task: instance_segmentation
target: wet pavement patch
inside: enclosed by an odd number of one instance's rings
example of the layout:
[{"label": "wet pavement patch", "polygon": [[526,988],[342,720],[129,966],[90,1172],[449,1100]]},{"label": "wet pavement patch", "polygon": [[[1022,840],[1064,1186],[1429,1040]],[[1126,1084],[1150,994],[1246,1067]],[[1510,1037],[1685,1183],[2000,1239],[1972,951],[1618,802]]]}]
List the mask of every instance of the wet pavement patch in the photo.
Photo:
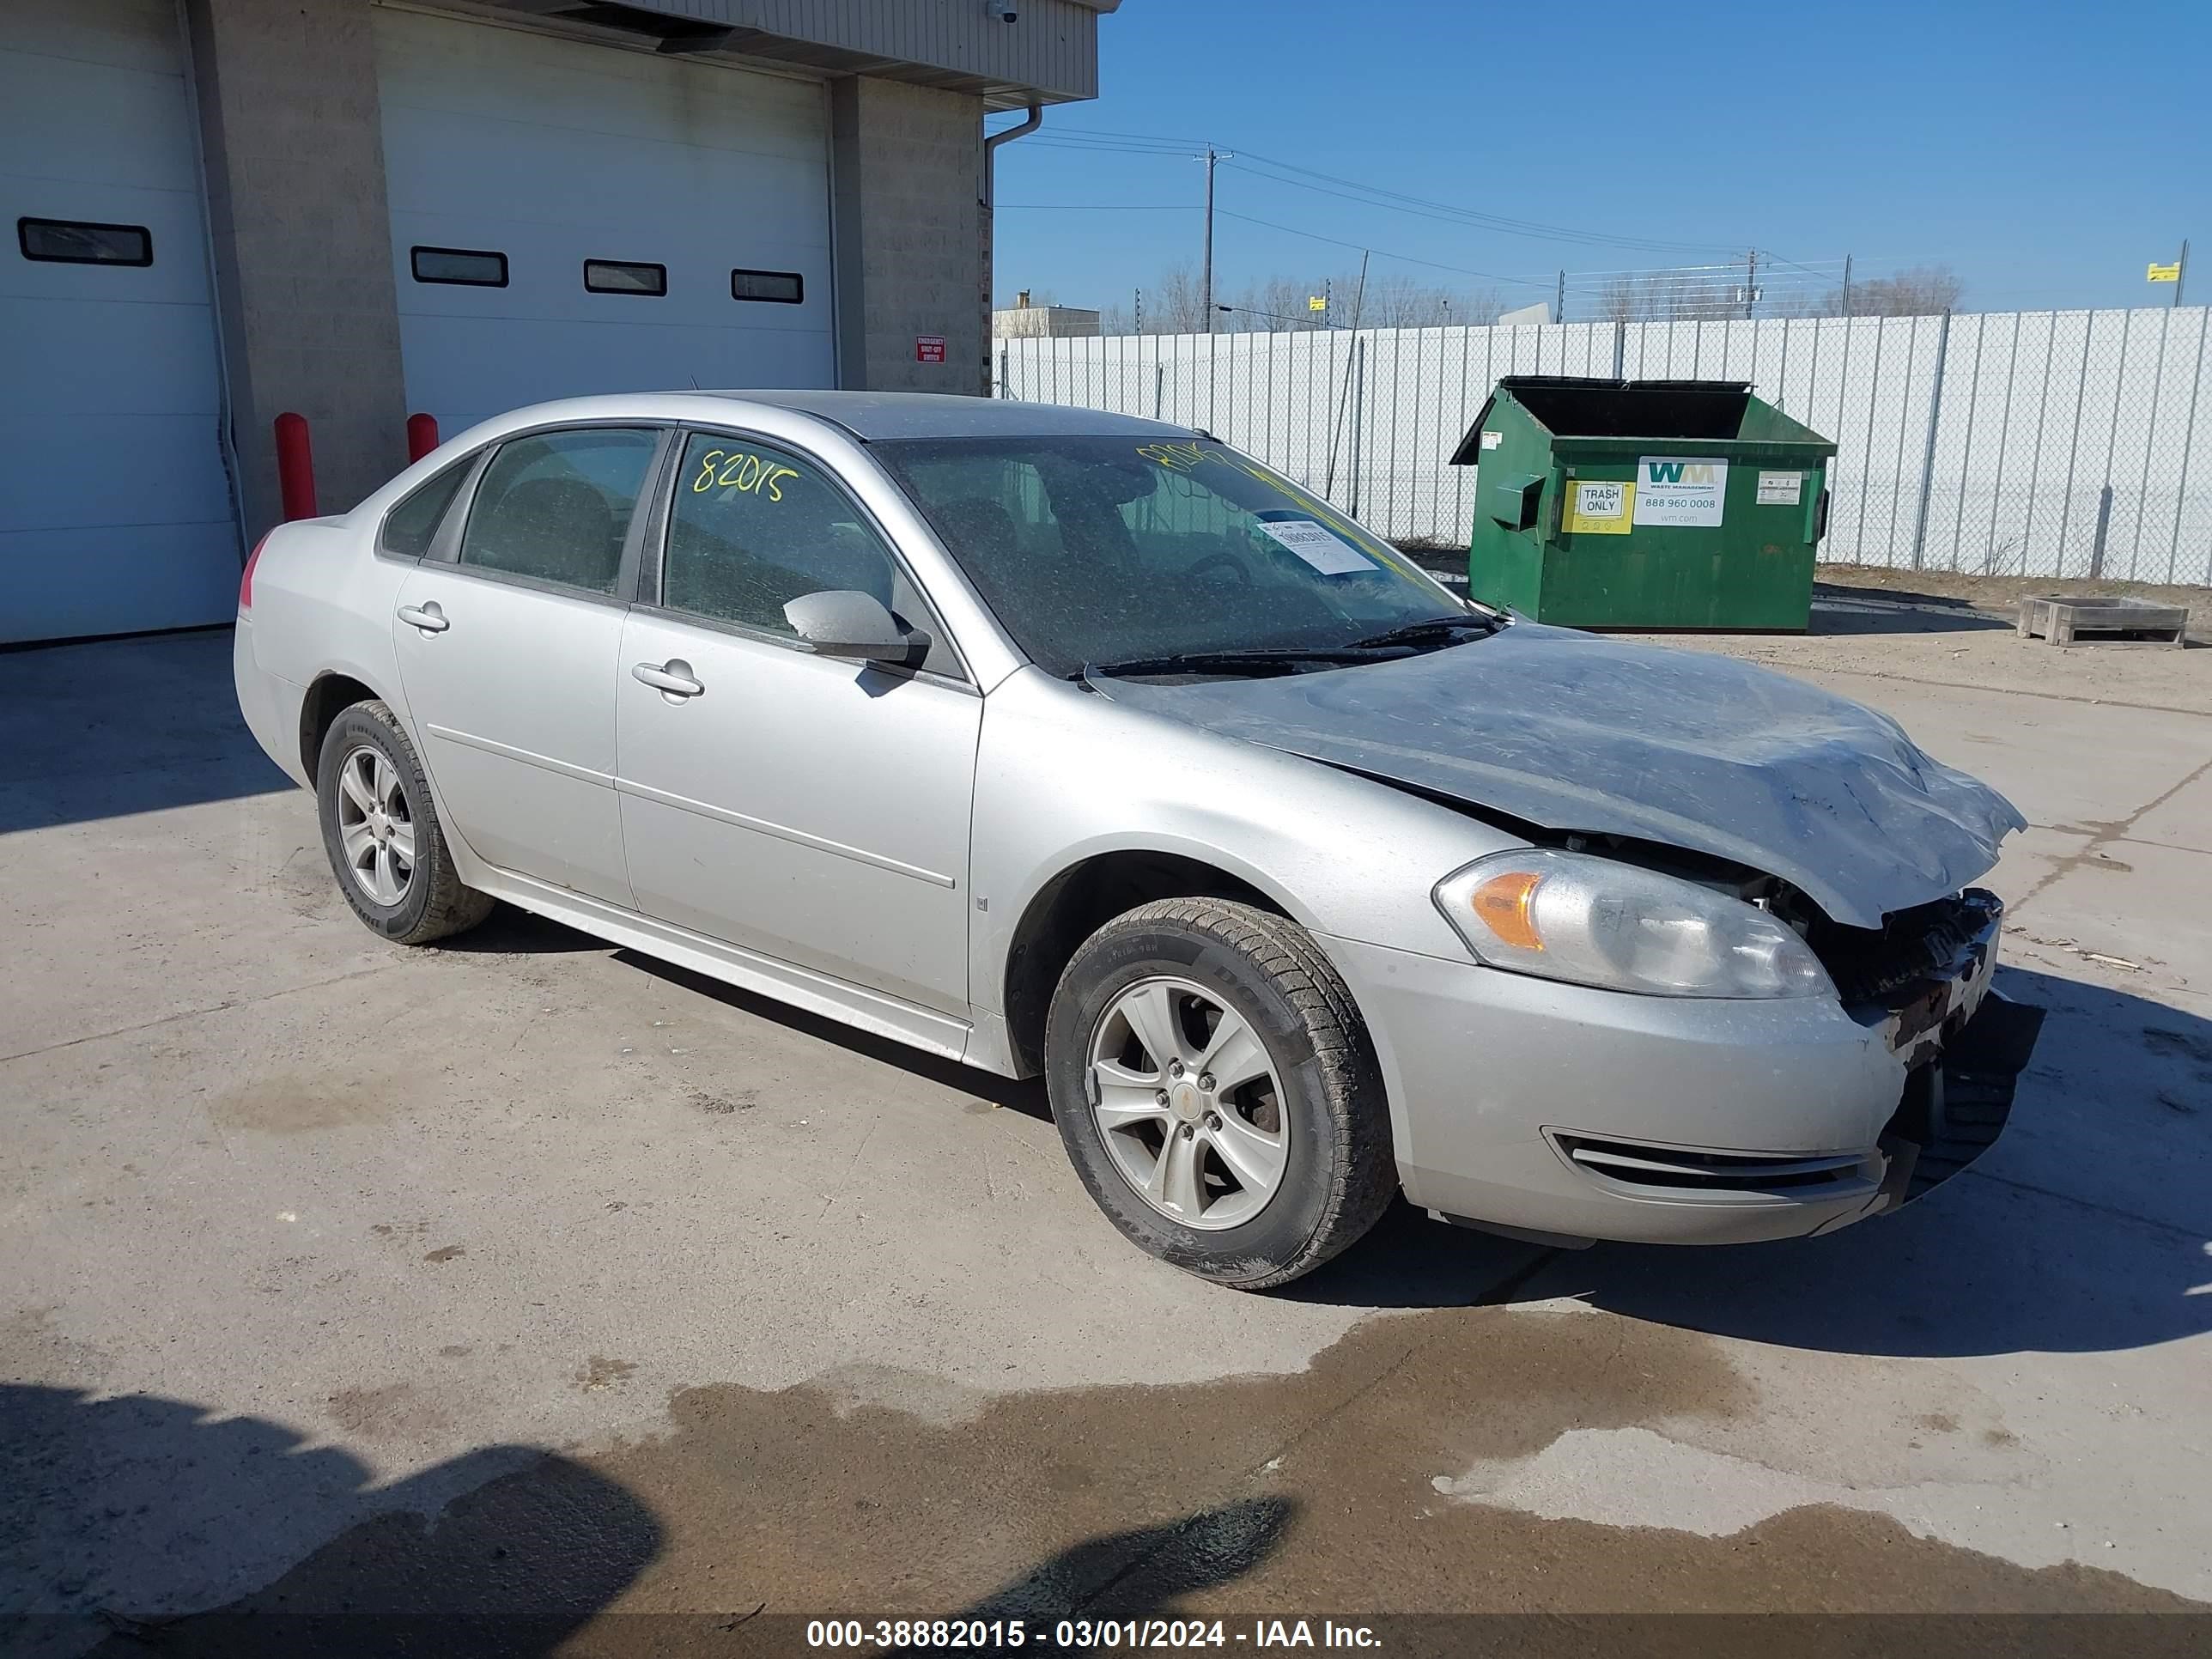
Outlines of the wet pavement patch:
[{"label": "wet pavement patch", "polygon": [[1301,1373],[1162,1388],[1106,1388],[969,1399],[968,1413],[924,1379],[902,1398],[894,1374],[832,1377],[771,1394],[723,1386],[680,1393],[670,1402],[676,1433],[592,1459],[593,1468],[648,1500],[667,1528],[668,1546],[623,1601],[625,1608],[696,1612],[709,1585],[723,1605],[793,1613],[884,1608],[918,1613],[1017,1605],[1031,1613],[1237,1612],[1382,1607],[1402,1612],[1581,1610],[2059,1610],[2180,1608],[2191,1605],[2106,1571],[2067,1566],[2035,1571],[1914,1535],[1889,1518],[1825,1506],[1794,1510],[1723,1538],[1537,1517],[1438,1495],[1435,1477],[1475,1463],[1534,1455],[1565,1433],[1692,1418],[1717,1426],[1753,1412],[1757,1399],[1708,1336],[1598,1316],[1470,1309],[1369,1320]]},{"label": "wet pavement patch", "polygon": [[[1601,1315],[1468,1308],[1367,1320],[1298,1374],[994,1395],[889,1367],[848,1368],[780,1391],[712,1385],[672,1395],[668,1432],[493,1479],[433,1517],[386,1512],[365,1520],[241,1603],[161,1626],[164,1652],[259,1652],[248,1636],[299,1632],[295,1620],[335,1615],[321,1650],[416,1650],[392,1630],[349,1621],[394,1613],[480,1618],[477,1643],[422,1630],[422,1652],[767,1652],[774,1621],[795,1615],[1109,1617],[1161,1613],[1245,1620],[1304,1613],[2182,1612],[2199,1607],[2109,1571],[2070,1565],[2033,1571],[1922,1537],[1887,1516],[1818,1504],[1791,1509],[1722,1536],[1539,1516],[1442,1494],[1440,1475],[1536,1456],[1567,1434],[1674,1423],[1717,1431],[1757,1412],[1757,1395],[1711,1337]],[[617,1383],[629,1365],[594,1355],[577,1385]],[[1749,1653],[1765,1639],[1750,1621],[1735,1629]]]}]

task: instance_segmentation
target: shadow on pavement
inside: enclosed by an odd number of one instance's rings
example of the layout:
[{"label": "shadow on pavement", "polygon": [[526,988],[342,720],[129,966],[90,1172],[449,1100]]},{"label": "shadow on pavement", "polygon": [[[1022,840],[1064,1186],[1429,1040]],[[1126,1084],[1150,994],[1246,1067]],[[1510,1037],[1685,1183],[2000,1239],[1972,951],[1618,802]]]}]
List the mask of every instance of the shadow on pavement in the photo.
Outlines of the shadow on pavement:
[{"label": "shadow on pavement", "polygon": [[[546,1654],[618,1595],[660,1549],[663,1529],[646,1505],[621,1486],[572,1461],[523,1446],[485,1447],[386,1486],[345,1449],[307,1446],[295,1431],[257,1417],[218,1418],[189,1401],[141,1395],[100,1399],[64,1388],[0,1387],[0,1486],[21,1509],[0,1561],[0,1648],[13,1655],[99,1653],[109,1659],[156,1653],[218,1659],[405,1653],[514,1656]],[[192,1610],[228,1592],[239,1597],[210,1611]]]},{"label": "shadow on pavement", "polygon": [[[1970,1170],[1902,1211],[1822,1237],[1747,1246],[1689,1248],[1601,1243],[1585,1252],[1555,1251],[1433,1221],[1401,1200],[1365,1240],[1316,1273],[1272,1293],[1286,1299],[1357,1308],[1460,1307],[1565,1296],[1652,1322],[1812,1350],[1905,1356],[2126,1351],[2212,1331],[2212,1021],[2131,994],[2024,969],[2002,968],[1998,983],[2010,997],[2051,1011],[2007,1131],[1994,1149]],[[1048,1122],[1051,1115],[1042,1083],[998,1078],[625,951],[628,963],[756,1017]]]},{"label": "shadow on pavement", "polygon": [[1816,581],[1814,585],[1810,633],[1820,635],[1925,634],[2011,629],[2014,623],[1979,609],[1971,601],[1956,597],[1887,587],[1878,589]]},{"label": "shadow on pavement", "polygon": [[953,1615],[956,1619],[1054,1620],[1078,1614],[1092,1619],[1139,1619],[1166,1612],[1183,1595],[1218,1588],[1253,1571],[1277,1552],[1299,1507],[1291,1498],[1269,1496],[1225,1504],[1164,1525],[1090,1538],[1051,1557]]},{"label": "shadow on pavement", "polygon": [[621,962],[748,1015],[779,1024],[794,1032],[828,1042],[1048,1123],[1052,1116],[1042,1079],[1016,1080],[921,1051],[896,1040],[878,1036],[839,1021],[811,1013],[626,948],[614,953]]},{"label": "shadow on pavement", "polygon": [[468,931],[436,940],[435,950],[461,955],[556,955],[590,951],[611,952],[615,948],[603,939],[568,925],[501,902],[483,922]]},{"label": "shadow on pavement", "polygon": [[2116,1352],[2177,1340],[2212,1328],[2212,1021],[2136,996],[2027,969],[2004,969],[1998,982],[2008,995],[2051,1011],[2006,1134],[1978,1164],[1898,1214],[1867,1221],[1823,1238],[1706,1249],[1601,1243],[1585,1251],[1551,1251],[1436,1224],[1402,1202],[1362,1244],[1279,1296],[1333,1304],[1413,1308],[1569,1297],[1650,1322],[1811,1350],[1893,1356]]},{"label": "shadow on pavement", "polygon": [[224,629],[0,653],[0,835],[291,789],[292,784],[263,753],[239,715],[230,672],[231,630]]}]

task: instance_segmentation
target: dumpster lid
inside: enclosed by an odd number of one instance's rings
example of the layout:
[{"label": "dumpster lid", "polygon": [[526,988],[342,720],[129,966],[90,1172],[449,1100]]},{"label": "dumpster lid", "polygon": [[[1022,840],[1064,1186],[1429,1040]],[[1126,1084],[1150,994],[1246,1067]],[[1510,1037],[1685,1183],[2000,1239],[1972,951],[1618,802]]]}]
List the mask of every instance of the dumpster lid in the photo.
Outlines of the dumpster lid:
[{"label": "dumpster lid", "polygon": [[1449,463],[1455,465],[1480,465],[1481,435],[1502,393],[1508,394],[1555,437],[1614,437],[1710,442],[1738,438],[1752,399],[1750,382],[1662,379],[1634,380],[1605,377],[1521,375],[1501,377]]}]

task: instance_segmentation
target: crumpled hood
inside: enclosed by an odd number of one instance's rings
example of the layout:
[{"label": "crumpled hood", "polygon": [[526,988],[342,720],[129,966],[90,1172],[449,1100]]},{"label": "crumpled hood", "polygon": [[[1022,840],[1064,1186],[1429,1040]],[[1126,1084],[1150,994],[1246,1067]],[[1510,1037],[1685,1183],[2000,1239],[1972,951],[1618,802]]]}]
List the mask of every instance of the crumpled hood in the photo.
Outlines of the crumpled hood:
[{"label": "crumpled hood", "polygon": [[1930,759],[1890,717],[1784,675],[1723,656],[1645,645],[1518,622],[1491,637],[1403,659],[1338,671],[1171,685],[1094,678],[1094,689],[1115,702],[1269,747],[1405,783],[1559,831],[1619,835],[1686,848],[1735,861],[1793,884],[1838,923],[1877,927],[1885,914],[1954,893],[1994,865],[2002,837],[2027,822],[2008,800],[1973,778]]}]

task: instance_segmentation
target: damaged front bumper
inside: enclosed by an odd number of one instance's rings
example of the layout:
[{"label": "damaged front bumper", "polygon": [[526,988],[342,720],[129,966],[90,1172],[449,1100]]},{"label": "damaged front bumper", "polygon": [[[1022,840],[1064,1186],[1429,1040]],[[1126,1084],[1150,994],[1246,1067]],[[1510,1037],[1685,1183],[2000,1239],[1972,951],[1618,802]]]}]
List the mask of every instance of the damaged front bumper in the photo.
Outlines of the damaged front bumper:
[{"label": "damaged front bumper", "polygon": [[1972,890],[1960,900],[1981,924],[1957,941],[1949,958],[1899,988],[1875,1010],[1884,1039],[1908,1071],[1899,1103],[1877,1143],[1887,1165],[1878,1200],[1865,1213],[1885,1213],[1913,1200],[1969,1166],[1994,1144],[2009,1120],[2020,1076],[2030,1060],[2045,1011],[2011,1001],[1992,989],[2002,915],[2002,904],[1992,894]]},{"label": "damaged front bumper", "polygon": [[1601,1239],[1686,1243],[1737,1243],[1825,1233],[1899,1206],[1972,1164],[2002,1132],[2043,1015],[1992,991],[2002,910],[1994,896],[1972,892],[1938,909],[1878,975],[1863,961],[1845,979],[1860,995],[1849,1007],[1833,998],[1733,1001],[1636,996],[1554,982],[1337,939],[1324,941],[1365,1012],[1388,1084],[1401,1183],[1410,1200],[1443,1218],[1570,1243]]}]

